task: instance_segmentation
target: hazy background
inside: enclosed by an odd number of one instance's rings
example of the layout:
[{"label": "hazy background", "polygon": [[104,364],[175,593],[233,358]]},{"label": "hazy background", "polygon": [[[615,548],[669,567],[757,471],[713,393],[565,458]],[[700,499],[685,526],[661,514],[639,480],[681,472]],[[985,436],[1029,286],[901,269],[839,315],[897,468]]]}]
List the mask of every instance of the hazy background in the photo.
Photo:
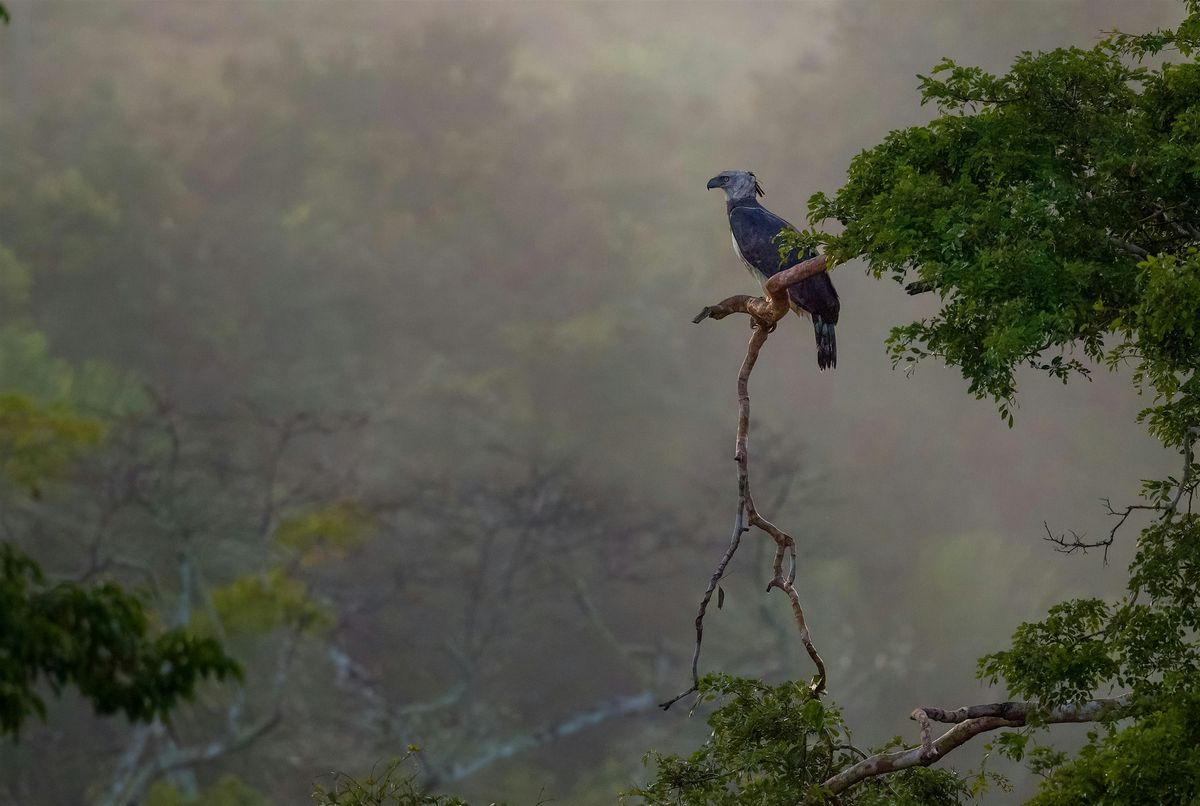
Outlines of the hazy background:
[{"label": "hazy background", "polygon": [[[945,56],[999,70],[1023,50],[1093,43],[1102,29],[1168,26],[1181,15],[1177,2],[489,2],[8,2],[14,21],[0,33],[0,384],[111,418],[111,440],[66,483],[25,507],[10,534],[58,574],[75,575],[90,545],[140,562],[103,573],[145,590],[164,621],[224,627],[247,668],[246,709],[278,696],[284,721],[249,746],[175,776],[181,792],[233,774],[277,803],[304,803],[311,781],[335,768],[359,774],[419,743],[438,788],[485,802],[601,804],[644,775],[642,752],[692,748],[704,735],[703,715],[652,707],[687,684],[696,601],[726,543],[733,507],[734,379],[749,331],[744,321],[689,323],[701,306],[753,288],[730,247],[723,200],[704,183],[721,169],[755,170],[772,211],[803,225],[808,194],[837,188],[849,159],[893,128],[924,121],[914,78]],[[789,318],[771,340],[753,379],[752,469],[763,509],[800,541],[799,589],[838,702],[863,746],[917,734],[906,716],[917,705],[955,706],[1001,696],[974,681],[975,658],[1002,646],[1017,623],[1072,595],[1116,592],[1131,543],[1110,558],[1054,554],[1042,528],[1107,531],[1100,497],[1126,501],[1164,459],[1133,421],[1140,402],[1120,375],[1065,387],[1028,374],[1012,431],[949,370],[925,365],[912,377],[892,371],[882,345],[889,328],[923,314],[931,303],[847,264],[833,274],[843,303],[837,371],[817,373],[810,326]],[[135,734],[68,697],[0,757],[9,802],[54,805],[99,798]],[[781,599],[762,594],[770,561],[754,534],[733,563],[724,610],[709,614],[703,668],[781,679],[811,675]],[[228,592],[235,580],[284,568],[326,620],[301,634],[272,623],[231,628],[252,605]],[[286,518],[351,505],[367,523],[361,540],[301,569],[274,540]],[[213,686],[138,758],[217,735],[234,694]],[[179,600],[178,552],[194,559],[201,593]],[[960,768],[977,765],[982,744],[957,753]]]}]

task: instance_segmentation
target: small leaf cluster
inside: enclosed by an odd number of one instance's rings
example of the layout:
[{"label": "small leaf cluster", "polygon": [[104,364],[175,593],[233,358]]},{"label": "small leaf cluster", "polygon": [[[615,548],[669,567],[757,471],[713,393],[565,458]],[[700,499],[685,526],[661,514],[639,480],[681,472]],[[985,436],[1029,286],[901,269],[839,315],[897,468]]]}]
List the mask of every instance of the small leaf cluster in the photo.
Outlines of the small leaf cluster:
[{"label": "small leaf cluster", "polygon": [[428,794],[422,791],[417,782],[418,774],[415,769],[407,769],[419,750],[411,745],[408,754],[392,761],[380,772],[372,772],[366,779],[359,780],[343,773],[337,773],[332,788],[328,789],[318,783],[311,796],[315,806],[469,806],[465,801],[453,796]]},{"label": "small leaf cluster", "polygon": [[291,627],[310,634],[329,625],[330,616],[310,595],[306,585],[290,576],[285,569],[275,568],[261,574],[248,574],[237,578],[228,584],[215,589],[212,593],[214,607],[224,629],[230,634],[249,633],[267,633],[279,627]]},{"label": "small leaf cluster", "polygon": [[44,683],[55,696],[71,685],[102,714],[122,714],[131,720],[147,721],[165,717],[179,702],[193,698],[199,683],[209,678],[241,677],[241,670],[214,639],[195,637],[176,629],[152,636],[149,620],[139,601],[111,582],[91,588],[69,583],[48,584],[38,564],[9,544],[0,544],[0,733],[17,735],[28,716],[46,717],[46,705],[39,687]]},{"label": "small leaf cluster", "polygon": [[360,543],[373,524],[370,517],[357,502],[341,502],[332,505],[287,517],[278,526],[275,533],[275,542],[280,546],[298,554],[300,563],[304,565],[315,565],[330,555],[337,555]]},{"label": "small leaf cluster", "polygon": [[[721,703],[707,719],[713,733],[707,743],[688,757],[651,752],[645,759],[655,766],[655,780],[623,794],[623,801],[648,805],[713,806],[720,804],[834,802],[820,787],[830,776],[864,756],[855,750],[838,708],[821,700],[803,683],[789,681],[772,687],[758,680],[711,674],[701,679],[698,694],[701,701]],[[952,771],[914,768],[878,781],[869,781],[839,797],[842,804],[959,804],[967,794],[963,783]]]},{"label": "small leaf cluster", "polygon": [[1175,699],[1120,731],[1113,727],[1088,733],[1088,742],[1076,756],[1068,761],[1063,754],[1058,754],[1042,771],[1046,779],[1037,795],[1028,802],[1036,806],[1073,806],[1080,803],[1195,803],[1200,797],[1200,696],[1193,692]]},{"label": "small leaf cluster", "polygon": [[16,394],[0,394],[0,458],[0,477],[37,495],[44,482],[64,471],[70,459],[81,450],[99,443],[105,433],[102,424],[94,419],[76,414],[63,405],[41,406],[27,396]]},{"label": "small leaf cluster", "polygon": [[340,556],[363,540],[374,523],[360,503],[347,501],[288,515],[281,519],[273,534],[273,543],[283,556],[283,562],[262,572],[243,575],[214,590],[212,595],[215,611],[224,629],[231,634],[266,633],[281,627],[291,628],[306,634],[314,634],[329,626],[331,618],[327,609],[314,595],[310,586],[299,575],[301,569],[319,566],[326,560]]}]

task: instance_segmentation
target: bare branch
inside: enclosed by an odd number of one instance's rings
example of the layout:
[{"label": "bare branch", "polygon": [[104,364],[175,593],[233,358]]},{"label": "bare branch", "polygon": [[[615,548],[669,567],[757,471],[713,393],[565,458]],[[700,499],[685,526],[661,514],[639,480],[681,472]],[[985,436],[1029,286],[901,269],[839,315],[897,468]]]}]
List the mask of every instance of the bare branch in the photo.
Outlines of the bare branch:
[{"label": "bare branch", "polygon": [[[1079,551],[1086,554],[1088,549],[1103,547],[1104,552],[1103,559],[1105,566],[1108,562],[1108,551],[1114,541],[1116,532],[1124,521],[1123,517],[1122,522],[1117,524],[1106,538],[1094,541],[1085,541],[1086,534],[1077,533],[1073,530],[1068,530],[1071,536],[1071,540],[1067,540],[1066,533],[1054,536],[1045,520],[1043,524],[1047,534],[1043,539],[1058,546],[1055,550],[1060,553],[1069,554]],[[1128,517],[1127,512],[1124,517]]]},{"label": "bare branch", "polygon": [[[824,663],[812,642],[798,594],[793,585],[795,578],[795,544],[794,539],[761,515],[756,509],[749,481],[749,465],[747,444],[750,424],[748,382],[763,345],[778,323],[790,310],[788,287],[827,270],[827,257],[820,255],[797,264],[772,276],[764,287],[765,297],[737,295],[705,308],[692,320],[697,323],[709,318],[721,319],[733,313],[745,313],[751,317],[753,331],[737,380],[739,410],[734,459],[737,464],[738,494],[734,526],[729,545],[713,573],[699,606],[695,622],[696,640],[692,664],[692,686],[659,706],[665,710],[697,690],[699,683],[698,666],[703,635],[703,622],[711,597],[749,526],[757,527],[768,534],[776,544],[772,579],[768,582],[767,591],[778,588],[789,597],[802,644],[818,669],[811,686],[815,693],[824,692],[826,684],[826,671]],[[786,576],[782,570],[785,554],[791,557],[790,569]]]},{"label": "bare branch", "polygon": [[950,711],[932,707],[920,708],[930,720],[945,723],[957,723],[981,717],[998,717],[1010,720],[1024,721],[1034,715],[1042,722],[1052,724],[1086,722],[1096,721],[1115,712],[1127,710],[1134,701],[1130,693],[1118,697],[1091,700],[1080,704],[1059,706],[1043,711],[1036,702],[1014,701],[961,707]]},{"label": "bare branch", "polygon": [[[915,709],[911,717],[922,724],[922,743],[914,747],[873,755],[841,771],[824,782],[823,791],[836,795],[870,778],[893,773],[916,766],[928,766],[979,734],[1000,728],[1025,726],[1031,719],[1039,724],[1079,723],[1121,718],[1129,713],[1133,704],[1132,695],[1127,694],[1120,697],[1087,701],[1076,705],[1066,705],[1044,710],[1035,702],[1008,702],[968,706],[953,710],[928,707]],[[930,722],[955,723],[953,727],[935,740],[931,740]]]},{"label": "bare branch", "polygon": [[928,746],[920,746],[874,755],[847,768],[825,781],[822,788],[829,793],[836,795],[869,778],[893,773],[916,766],[928,766],[946,754],[981,733],[1003,727],[1014,727],[1023,724],[996,717],[983,717],[962,722],[956,725]]},{"label": "bare branch", "polygon": [[114,786],[104,803],[113,806],[138,798],[148,784],[159,775],[176,770],[187,768],[199,763],[213,760],[229,753],[245,748],[277,725],[281,718],[280,711],[274,710],[253,723],[220,739],[189,747],[173,747],[160,752],[137,770],[120,787]]}]

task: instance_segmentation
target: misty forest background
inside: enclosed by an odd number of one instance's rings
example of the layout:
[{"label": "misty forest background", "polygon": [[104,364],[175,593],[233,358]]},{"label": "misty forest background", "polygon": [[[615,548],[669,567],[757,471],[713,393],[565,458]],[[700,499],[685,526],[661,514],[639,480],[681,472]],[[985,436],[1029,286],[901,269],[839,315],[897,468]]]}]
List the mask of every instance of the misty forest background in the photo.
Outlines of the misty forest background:
[{"label": "misty forest background", "polygon": [[[3,483],[0,528],[57,579],[115,579],[144,593],[157,621],[223,637],[247,670],[244,685],[210,684],[164,728],[99,717],[70,692],[0,750],[3,800],[30,805],[102,801],[141,758],[226,737],[227,721],[282,718],[210,761],[146,780],[152,800],[219,786],[274,803],[299,803],[333,769],[361,773],[419,743],[421,772],[437,789],[484,802],[602,804],[645,776],[643,752],[691,749],[708,732],[701,717],[653,706],[688,682],[696,599],[726,542],[732,504],[733,382],[747,329],[689,324],[703,304],[753,287],[731,250],[722,201],[703,184],[720,169],[755,170],[770,208],[802,225],[808,195],[840,185],[848,159],[892,129],[926,120],[914,78],[945,56],[1001,70],[1022,50],[1093,44],[1102,29],[1150,30],[1178,20],[1177,2],[804,2],[781,4],[153,2],[9,0],[12,24],[0,32],[0,386],[105,433],[78,451],[51,485]],[[1066,387],[1029,372],[1011,431],[988,402],[971,402],[956,371],[925,365],[912,377],[893,371],[882,344],[890,328],[937,304],[868,278],[853,262],[834,272],[843,303],[837,370],[818,375],[807,325],[785,320],[754,375],[757,497],[800,541],[799,591],[830,673],[829,687],[863,745],[914,734],[910,709],[1004,698],[975,680],[975,658],[1005,644],[1014,627],[1070,595],[1108,596],[1123,589],[1132,540],[1102,557],[1055,554],[1044,529],[1107,532],[1101,497],[1126,493],[1170,460],[1133,422],[1141,402],[1125,380],[1106,374]],[[707,621],[704,667],[775,681],[809,674],[785,601],[761,593],[768,548],[756,534],[725,581],[726,604]],[[999,765],[1025,794],[1034,784],[1020,767]],[[979,764],[979,746],[950,760],[959,769]],[[1055,737],[1068,744],[1086,728],[1061,727]]]}]

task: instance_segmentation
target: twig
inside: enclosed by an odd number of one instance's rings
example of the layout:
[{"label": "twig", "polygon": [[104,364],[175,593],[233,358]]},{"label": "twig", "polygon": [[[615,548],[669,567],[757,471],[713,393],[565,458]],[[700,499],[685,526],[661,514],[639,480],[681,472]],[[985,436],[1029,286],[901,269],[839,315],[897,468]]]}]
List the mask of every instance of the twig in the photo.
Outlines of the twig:
[{"label": "twig", "polygon": [[1078,550],[1086,555],[1088,549],[1097,548],[1104,548],[1103,559],[1104,565],[1108,565],[1108,552],[1115,539],[1115,534],[1129,514],[1127,510],[1120,522],[1113,528],[1107,537],[1096,541],[1085,541],[1086,534],[1081,534],[1069,529],[1071,540],[1066,539],[1066,533],[1055,536],[1051,531],[1046,520],[1043,524],[1047,535],[1043,539],[1056,545],[1055,551],[1064,554],[1071,554]]},{"label": "twig", "polygon": [[[788,287],[826,270],[826,259],[823,255],[806,260],[772,276],[764,287],[765,297],[735,295],[702,310],[692,321],[698,323],[709,318],[720,320],[733,313],[745,313],[751,317],[753,331],[737,379],[739,410],[734,456],[738,475],[738,496],[734,527],[729,546],[714,571],[699,606],[696,619],[696,641],[692,664],[692,686],[659,706],[665,709],[698,690],[699,683],[698,665],[703,635],[703,622],[709,601],[749,525],[756,527],[770,535],[776,544],[772,578],[767,585],[767,592],[776,587],[788,595],[802,642],[817,668],[817,674],[811,684],[814,693],[824,692],[826,684],[826,671],[824,663],[812,642],[798,594],[795,589],[795,540],[761,515],[755,507],[749,481],[749,465],[747,444],[750,424],[748,382],[762,347],[769,335],[790,309]],[[785,554],[793,558],[790,569],[785,577],[783,566]]]},{"label": "twig", "polygon": [[710,582],[700,602],[695,622],[696,638],[691,667],[692,683],[690,687],[658,706],[667,711],[673,704],[697,691],[699,686],[699,676],[698,667],[703,636],[703,623],[711,597],[733,556],[740,544],[741,536],[748,530],[745,526],[745,499],[743,493],[738,500],[733,530],[729,545],[710,578]]}]

